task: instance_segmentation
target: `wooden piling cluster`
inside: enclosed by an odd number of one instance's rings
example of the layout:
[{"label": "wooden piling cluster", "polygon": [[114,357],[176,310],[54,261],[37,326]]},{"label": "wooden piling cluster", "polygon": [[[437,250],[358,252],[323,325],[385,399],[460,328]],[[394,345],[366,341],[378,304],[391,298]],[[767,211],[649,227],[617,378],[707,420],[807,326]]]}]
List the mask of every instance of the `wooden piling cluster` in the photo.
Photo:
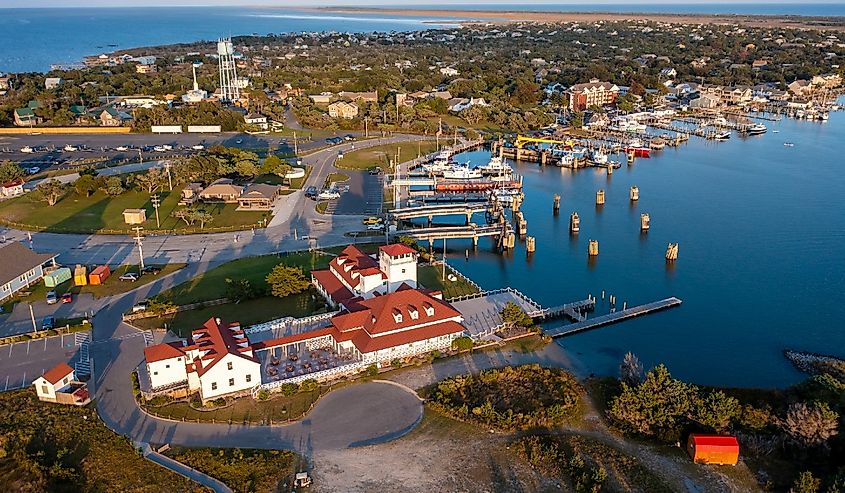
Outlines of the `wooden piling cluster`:
[{"label": "wooden piling cluster", "polygon": [[588,255],[592,257],[594,256],[598,256],[599,252],[599,242],[596,240],[589,239],[588,251]]},{"label": "wooden piling cluster", "polygon": [[630,191],[629,196],[631,201],[638,201],[639,197],[639,190],[637,186],[632,186],[631,188],[630,186]]},{"label": "wooden piling cluster", "polygon": [[580,231],[580,218],[577,212],[573,212],[570,216],[570,232],[576,234]]},{"label": "wooden piling cluster", "polygon": [[672,262],[678,259],[678,243],[669,243],[666,252],[665,257],[668,262]]},{"label": "wooden piling cluster", "polygon": [[648,213],[642,213],[640,217],[640,228],[642,232],[646,232],[649,230],[650,224],[650,217]]},{"label": "wooden piling cluster", "polygon": [[536,249],[536,238],[533,236],[528,236],[526,239],[526,248],[527,252],[529,255],[534,253]]},{"label": "wooden piling cluster", "polygon": [[605,192],[602,188],[596,192],[596,204],[597,206],[601,206],[605,204]]},{"label": "wooden piling cluster", "polygon": [[558,213],[560,208],[560,203],[561,197],[559,194],[555,194],[553,200],[553,209],[554,213]]}]

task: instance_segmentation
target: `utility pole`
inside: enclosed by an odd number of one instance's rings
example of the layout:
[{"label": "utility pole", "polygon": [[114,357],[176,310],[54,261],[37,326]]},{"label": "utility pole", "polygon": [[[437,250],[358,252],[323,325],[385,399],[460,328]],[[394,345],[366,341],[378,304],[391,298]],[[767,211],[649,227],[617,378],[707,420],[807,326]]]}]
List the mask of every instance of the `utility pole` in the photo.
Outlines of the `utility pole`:
[{"label": "utility pole", "polygon": [[365,116],[364,120],[365,126],[365,138],[368,138],[368,128],[369,116]]},{"label": "utility pole", "polygon": [[137,242],[138,246],[140,261],[140,271],[143,271],[144,267],[144,257],[143,253],[142,244],[143,237],[141,233],[144,228],[137,226],[133,228],[136,234],[134,238]]},{"label": "utility pole", "polygon": [[28,303],[29,308],[30,312],[33,329],[33,333],[37,333],[37,325],[35,319],[33,310],[32,305],[31,303]]},{"label": "utility pole", "polygon": [[442,271],[442,278],[445,283],[446,278],[445,274],[446,264],[446,239],[444,236],[443,243],[443,250]]},{"label": "utility pole", "polygon": [[295,130],[293,133],[294,149],[294,155],[296,156],[298,155],[297,138]]},{"label": "utility pole", "polygon": [[170,160],[166,160],[164,165],[167,175],[168,179],[169,191],[173,191],[172,183],[172,179],[171,170],[172,164]]},{"label": "utility pole", "polygon": [[156,217],[157,227],[158,228],[160,228],[159,212],[160,200],[158,194],[155,194],[151,196],[151,201],[152,205],[154,208]]}]

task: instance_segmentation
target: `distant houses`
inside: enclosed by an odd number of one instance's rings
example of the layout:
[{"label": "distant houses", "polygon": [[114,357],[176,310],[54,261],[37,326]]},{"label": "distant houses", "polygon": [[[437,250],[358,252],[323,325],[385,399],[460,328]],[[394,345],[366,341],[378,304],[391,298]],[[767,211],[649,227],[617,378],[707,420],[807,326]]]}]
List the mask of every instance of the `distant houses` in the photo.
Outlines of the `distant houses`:
[{"label": "distant houses", "polygon": [[334,118],[353,119],[359,114],[359,108],[357,104],[353,103],[348,103],[344,101],[340,101],[329,104],[327,109],[330,117]]},{"label": "distant houses", "polygon": [[592,106],[602,106],[614,103],[619,93],[619,87],[609,82],[602,82],[597,79],[592,79],[587,83],[576,84],[567,89],[564,94],[568,97],[569,103],[569,108],[574,111],[582,111]]}]

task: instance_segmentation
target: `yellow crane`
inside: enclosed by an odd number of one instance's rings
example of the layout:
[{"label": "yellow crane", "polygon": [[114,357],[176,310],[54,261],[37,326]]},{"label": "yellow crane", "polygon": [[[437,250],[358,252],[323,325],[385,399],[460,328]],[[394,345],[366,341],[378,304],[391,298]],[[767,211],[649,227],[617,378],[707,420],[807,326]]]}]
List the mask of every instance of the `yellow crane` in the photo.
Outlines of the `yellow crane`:
[{"label": "yellow crane", "polygon": [[546,138],[532,137],[521,135],[517,135],[515,143],[515,148],[523,148],[526,144],[533,143],[539,143],[554,144],[572,146],[576,143],[572,140],[565,140],[567,141]]}]

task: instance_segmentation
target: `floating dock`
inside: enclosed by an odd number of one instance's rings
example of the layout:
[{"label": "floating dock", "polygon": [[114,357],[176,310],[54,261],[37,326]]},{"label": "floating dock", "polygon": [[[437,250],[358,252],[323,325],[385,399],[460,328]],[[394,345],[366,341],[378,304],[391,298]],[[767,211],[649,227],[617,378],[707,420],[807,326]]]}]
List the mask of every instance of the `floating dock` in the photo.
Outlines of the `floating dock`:
[{"label": "floating dock", "polygon": [[643,315],[666,309],[675,307],[680,305],[682,301],[675,297],[670,297],[662,300],[629,308],[619,311],[573,323],[543,330],[544,335],[554,338],[566,336],[600,327]]}]

